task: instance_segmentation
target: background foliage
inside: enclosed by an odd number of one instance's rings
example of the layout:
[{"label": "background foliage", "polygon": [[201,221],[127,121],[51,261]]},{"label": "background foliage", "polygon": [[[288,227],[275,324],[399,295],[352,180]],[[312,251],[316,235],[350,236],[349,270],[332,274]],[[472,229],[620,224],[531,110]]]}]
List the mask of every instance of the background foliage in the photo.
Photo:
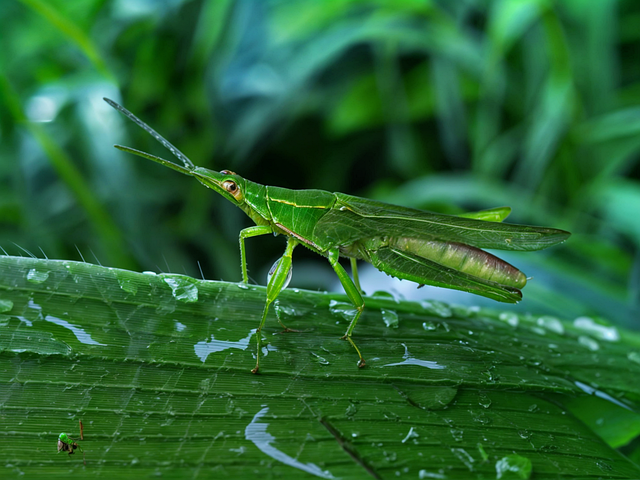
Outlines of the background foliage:
[{"label": "background foliage", "polygon": [[[510,221],[554,226],[575,232],[570,244],[547,253],[508,257],[536,279],[527,290],[527,307],[569,315],[594,314],[633,326],[639,303],[640,188],[638,184],[640,137],[640,68],[637,63],[640,9],[635,1],[597,1],[585,8],[583,0],[553,2],[547,0],[438,2],[430,1],[163,1],[60,1],[26,0],[3,2],[0,68],[2,74],[0,168],[0,245],[15,254],[23,248],[52,258],[87,259],[114,266],[199,274],[198,261],[206,278],[239,279],[237,233],[247,222],[243,215],[189,179],[113,150],[110,144],[120,142],[168,156],[154,140],[103,104],[102,96],[113,97],[149,123],[202,167],[236,170],[253,181],[293,188],[322,188],[449,213],[505,205],[515,208]],[[296,252],[296,286],[332,289],[333,271],[307,252]],[[255,282],[263,283],[264,271],[282,252],[282,239],[250,241],[249,260]],[[431,289],[430,295],[475,303],[479,300]],[[380,289],[380,279],[364,284],[368,291]]]},{"label": "background foliage", "polygon": [[[535,279],[524,290],[525,301],[513,309],[555,314],[569,319],[586,315],[637,330],[640,310],[640,65],[638,61],[640,5],[632,0],[543,0],[463,1],[383,0],[279,1],[97,0],[11,0],[0,2],[0,244],[7,253],[80,260],[129,269],[179,272],[211,279],[240,280],[237,232],[249,223],[244,215],[188,178],[112,149],[112,143],[122,143],[166,157],[170,154],[102,102],[103,95],[115,99],[146,121],[199,165],[216,169],[229,168],[257,182],[293,188],[315,188],[344,192],[446,213],[509,205],[514,209],[510,222],[555,226],[575,233],[566,245],[541,253],[505,256]],[[340,290],[326,261],[297,249],[292,286]],[[261,238],[248,242],[249,265],[253,281],[264,285],[265,271],[283,251],[282,238]],[[417,292],[407,283],[391,283],[363,271],[365,291],[390,290],[409,298]],[[436,289],[420,290],[416,298],[439,298],[459,303],[480,304],[483,299]]]}]

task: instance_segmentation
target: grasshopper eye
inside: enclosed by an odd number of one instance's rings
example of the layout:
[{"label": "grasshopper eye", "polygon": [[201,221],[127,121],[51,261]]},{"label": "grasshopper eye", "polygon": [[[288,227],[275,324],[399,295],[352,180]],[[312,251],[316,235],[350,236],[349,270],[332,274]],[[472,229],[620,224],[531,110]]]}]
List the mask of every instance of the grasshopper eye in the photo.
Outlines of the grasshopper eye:
[{"label": "grasshopper eye", "polygon": [[236,182],[230,180],[223,182],[223,186],[227,192],[231,193],[234,196],[238,189]]}]

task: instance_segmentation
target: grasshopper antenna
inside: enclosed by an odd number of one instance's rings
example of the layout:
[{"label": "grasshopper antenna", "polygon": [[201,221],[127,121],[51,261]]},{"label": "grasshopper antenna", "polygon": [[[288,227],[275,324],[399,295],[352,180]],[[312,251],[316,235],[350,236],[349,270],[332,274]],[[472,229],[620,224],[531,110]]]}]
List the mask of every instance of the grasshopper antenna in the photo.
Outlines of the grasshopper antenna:
[{"label": "grasshopper antenna", "polygon": [[127,117],[151,135],[177,158],[182,161],[182,162],[187,169],[191,170],[195,169],[195,165],[182,152],[149,126],[125,108],[109,98],[103,97],[103,100],[115,109]]}]

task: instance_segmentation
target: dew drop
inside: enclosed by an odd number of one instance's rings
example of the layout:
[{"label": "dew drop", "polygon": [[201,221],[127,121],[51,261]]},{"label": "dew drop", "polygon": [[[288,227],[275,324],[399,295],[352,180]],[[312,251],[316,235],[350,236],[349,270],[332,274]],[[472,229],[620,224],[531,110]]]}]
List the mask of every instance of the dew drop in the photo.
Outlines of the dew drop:
[{"label": "dew drop", "polygon": [[322,365],[329,365],[330,363],[327,359],[321,356],[314,353],[315,352],[310,352],[313,357],[315,362]]},{"label": "dew drop", "polygon": [[289,306],[282,305],[277,299],[274,303],[274,310],[279,320],[281,321],[294,317],[302,315],[294,309],[296,308]]},{"label": "dew drop", "polygon": [[389,328],[398,328],[399,324],[399,320],[398,315],[395,311],[391,310],[386,310],[382,309],[381,312],[385,325]]},{"label": "dew drop", "polygon": [[592,336],[602,340],[613,341],[619,341],[620,337],[618,330],[613,326],[604,325],[595,321],[593,318],[582,316],[584,317],[579,317],[574,320],[573,325],[577,328],[586,332]]},{"label": "dew drop", "polygon": [[433,300],[424,300],[421,304],[428,312],[434,315],[438,316],[442,318],[449,318],[453,316],[453,313],[450,307],[446,304],[442,302]]},{"label": "dew drop", "polygon": [[600,346],[598,342],[590,337],[582,335],[581,334],[578,338],[578,343],[586,347],[590,350],[592,351],[596,351],[600,349]]},{"label": "dew drop", "polygon": [[599,459],[596,463],[596,464],[602,471],[606,472],[610,472],[613,470],[612,466],[604,461],[600,460]]},{"label": "dew drop", "polygon": [[27,280],[31,283],[39,284],[42,283],[47,280],[49,276],[49,272],[41,272],[34,268],[35,269],[30,269],[27,274]]},{"label": "dew drop", "polygon": [[464,434],[463,430],[459,429],[451,429],[450,432],[455,441],[460,442],[463,440],[463,434]]},{"label": "dew drop", "polygon": [[121,289],[128,293],[133,294],[131,295],[136,295],[138,288],[137,284],[130,279],[119,278],[118,283]]},{"label": "dew drop", "polygon": [[490,398],[485,394],[480,394],[479,399],[479,404],[486,409],[489,408],[492,402]]},{"label": "dew drop", "polygon": [[350,303],[340,302],[335,300],[331,300],[329,305],[329,309],[332,314],[337,316],[348,321],[351,321],[357,313],[357,310],[354,305]]},{"label": "dew drop", "polygon": [[193,303],[198,301],[198,289],[195,284],[196,280],[189,277],[181,276],[171,276],[163,279],[166,284],[171,288],[173,297],[177,300],[184,303]]},{"label": "dew drop", "polygon": [[424,469],[419,471],[419,479],[446,479],[447,477],[443,472],[441,469],[439,472],[430,472]]},{"label": "dew drop", "polygon": [[565,333],[564,327],[560,320],[552,316],[546,315],[538,318],[536,322],[538,326],[561,335]]},{"label": "dew drop", "polygon": [[519,323],[519,319],[518,315],[512,312],[503,312],[499,315],[498,319],[507,323],[511,326],[513,327],[517,327]]},{"label": "dew drop", "polygon": [[636,351],[629,351],[627,354],[627,358],[631,361],[640,364],[640,352]]},{"label": "dew drop", "polygon": [[423,322],[422,326],[424,330],[429,331],[433,331],[437,329],[437,324],[434,323],[434,322],[428,321],[430,322]]}]

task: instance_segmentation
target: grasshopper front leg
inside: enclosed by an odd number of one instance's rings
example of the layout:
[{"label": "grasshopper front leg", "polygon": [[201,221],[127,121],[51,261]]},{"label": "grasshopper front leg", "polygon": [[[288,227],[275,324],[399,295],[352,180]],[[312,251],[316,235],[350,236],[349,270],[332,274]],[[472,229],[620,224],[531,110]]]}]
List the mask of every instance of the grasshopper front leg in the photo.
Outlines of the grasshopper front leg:
[{"label": "grasshopper front leg", "polygon": [[248,284],[248,274],[246,260],[245,244],[244,241],[247,238],[268,234],[274,230],[269,226],[255,226],[243,229],[240,233],[239,238],[241,260],[242,278],[242,283]]},{"label": "grasshopper front leg", "polygon": [[[356,351],[359,357],[358,367],[365,367],[366,363],[352,338],[352,333],[364,308],[364,300],[360,292],[359,283],[356,285],[338,261],[339,257],[339,250],[336,248],[328,252],[329,261],[337,275],[347,295],[356,308],[357,312],[351,321],[342,339],[346,339]],[[355,267],[355,259],[351,264],[355,274],[357,280],[357,271]]]},{"label": "grasshopper front leg", "polygon": [[286,284],[289,271],[292,265],[292,251],[299,242],[293,237],[288,237],[285,252],[279,262],[275,272],[268,282],[267,289],[267,298],[260,324],[256,332],[257,345],[256,360],[256,366],[250,371],[256,375],[259,370],[259,363],[261,348],[261,331],[265,323],[270,304],[275,300]]}]

